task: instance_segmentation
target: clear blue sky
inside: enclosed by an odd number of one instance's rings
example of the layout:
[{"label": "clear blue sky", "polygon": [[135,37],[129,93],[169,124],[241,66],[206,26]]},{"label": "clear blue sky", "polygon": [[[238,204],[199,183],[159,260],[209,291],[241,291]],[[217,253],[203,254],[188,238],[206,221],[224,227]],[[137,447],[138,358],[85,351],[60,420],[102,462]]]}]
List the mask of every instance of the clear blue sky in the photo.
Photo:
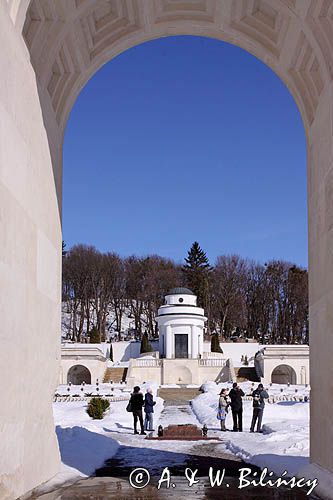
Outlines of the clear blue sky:
[{"label": "clear blue sky", "polygon": [[220,41],[196,37],[183,36],[158,39],[130,49],[111,61],[98,71],[82,90],[74,106],[67,125],[64,146],[63,229],[67,248],[77,243],[91,244],[103,251],[114,251],[123,256],[155,253],[181,261],[194,240],[198,240],[213,264],[217,255],[235,253],[264,262],[270,259],[284,259],[307,267],[306,151],[305,136],[300,114],[292,97],[282,82],[268,67],[243,50]]}]

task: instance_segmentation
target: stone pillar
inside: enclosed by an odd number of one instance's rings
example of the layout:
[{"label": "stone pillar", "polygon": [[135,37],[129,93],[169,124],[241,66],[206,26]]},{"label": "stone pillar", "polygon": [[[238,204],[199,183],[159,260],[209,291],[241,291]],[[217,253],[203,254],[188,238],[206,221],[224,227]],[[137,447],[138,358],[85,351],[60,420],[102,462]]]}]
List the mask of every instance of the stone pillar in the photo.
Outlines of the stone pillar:
[{"label": "stone pillar", "polygon": [[159,333],[159,350],[160,356],[163,356],[165,353],[165,335],[164,328],[161,328],[160,326]]},{"label": "stone pillar", "polygon": [[[333,85],[331,84],[322,93],[320,103],[310,131],[308,149],[308,168],[309,250],[309,288],[310,322],[309,326],[310,336],[310,373],[311,393],[310,416],[310,463],[318,465],[332,474],[325,479],[319,474],[319,484],[327,482],[329,478],[333,483],[333,455],[332,451],[333,431],[332,421],[333,411],[333,380],[331,373],[333,346],[333,230],[333,161],[332,138],[333,110]],[[323,398],[322,394],[331,395]]]},{"label": "stone pillar", "polygon": [[172,358],[173,356],[174,349],[173,348],[173,337],[171,325],[167,325],[166,327],[165,336],[165,343],[166,347],[165,352],[165,357],[168,358]]},{"label": "stone pillar", "polygon": [[1,395],[3,403],[0,410],[1,457],[0,474],[0,499],[12,499],[18,497],[54,476],[60,469],[60,459],[52,411],[52,397],[59,382],[61,306],[61,226],[48,143],[37,91],[36,78],[24,40],[15,29],[7,9],[11,2],[1,1],[0,6],[0,237],[1,244],[0,267],[1,300],[0,359],[1,372],[6,381],[2,386]]},{"label": "stone pillar", "polygon": [[198,328],[198,355],[202,357],[203,355],[203,347],[204,343],[203,338],[203,328]]},{"label": "stone pillar", "polygon": [[191,325],[191,349],[190,356],[188,356],[195,360],[198,356],[198,329],[195,325]]}]

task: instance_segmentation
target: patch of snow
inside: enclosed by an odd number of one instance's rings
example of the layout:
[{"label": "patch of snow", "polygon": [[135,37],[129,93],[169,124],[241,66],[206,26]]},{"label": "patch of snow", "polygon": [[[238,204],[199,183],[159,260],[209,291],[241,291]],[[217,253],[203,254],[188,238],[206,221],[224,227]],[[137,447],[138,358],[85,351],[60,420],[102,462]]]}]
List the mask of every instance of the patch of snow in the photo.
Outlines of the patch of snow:
[{"label": "patch of snow", "polygon": [[[293,475],[309,463],[309,403],[285,401],[273,404],[266,403],[263,416],[263,434],[249,433],[252,416],[252,401],[243,400],[243,433],[224,433],[225,443],[220,445],[222,450],[227,450],[238,456],[246,462],[256,465],[262,468],[265,467],[279,475],[287,469],[289,477]],[[220,424],[216,417],[217,413],[219,394],[222,387],[232,388],[230,384],[216,384],[210,381],[202,387],[204,393],[196,397],[192,402],[192,408],[201,424],[206,424],[208,428],[215,431],[219,430]],[[280,389],[287,393],[295,394],[295,386],[285,386],[275,384],[267,388],[269,395],[281,394]],[[239,384],[245,394],[249,394],[252,387],[250,382]],[[298,395],[309,395],[309,388],[298,386]],[[226,427],[232,429],[233,425],[231,411],[226,418]]]}]

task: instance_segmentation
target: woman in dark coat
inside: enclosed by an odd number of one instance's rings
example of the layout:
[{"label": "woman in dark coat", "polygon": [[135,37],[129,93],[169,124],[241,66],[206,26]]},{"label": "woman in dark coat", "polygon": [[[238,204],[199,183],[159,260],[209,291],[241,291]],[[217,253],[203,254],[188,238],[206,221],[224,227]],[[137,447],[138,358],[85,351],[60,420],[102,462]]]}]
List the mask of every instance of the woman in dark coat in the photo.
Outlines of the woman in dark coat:
[{"label": "woman in dark coat", "polygon": [[237,382],[233,382],[233,388],[229,391],[229,396],[231,400],[231,405],[233,420],[233,432],[238,432],[236,431],[242,432],[242,412],[243,414],[242,397],[245,395],[241,388],[238,386]]},{"label": "woman in dark coat", "polygon": [[153,408],[156,403],[153,399],[153,392],[151,388],[148,388],[145,397],[144,407],[145,415],[145,422],[144,424],[145,430],[153,431],[153,416],[154,410]]},{"label": "woman in dark coat", "polygon": [[141,435],[145,435],[143,422],[142,407],[144,406],[144,402],[143,395],[140,391],[140,387],[139,386],[135,386],[131,395],[129,403],[131,407],[131,410],[133,414],[134,424],[134,434],[140,434],[137,430],[137,423],[138,419],[139,419],[141,430]]}]

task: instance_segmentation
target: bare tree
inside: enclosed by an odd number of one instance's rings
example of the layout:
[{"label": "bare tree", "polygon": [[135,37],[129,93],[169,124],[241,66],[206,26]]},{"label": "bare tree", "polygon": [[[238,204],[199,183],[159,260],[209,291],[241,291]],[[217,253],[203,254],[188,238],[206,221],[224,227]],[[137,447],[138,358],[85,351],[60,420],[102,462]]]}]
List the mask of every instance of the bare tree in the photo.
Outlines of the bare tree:
[{"label": "bare tree", "polygon": [[[213,286],[214,302],[218,318],[219,330],[222,335],[224,333],[227,320],[233,313],[235,316],[235,309],[237,309],[237,305],[242,304],[246,279],[246,261],[237,255],[232,255],[230,256],[221,256],[217,257],[216,264],[213,273]],[[228,336],[230,333],[232,323],[229,321]]]}]

